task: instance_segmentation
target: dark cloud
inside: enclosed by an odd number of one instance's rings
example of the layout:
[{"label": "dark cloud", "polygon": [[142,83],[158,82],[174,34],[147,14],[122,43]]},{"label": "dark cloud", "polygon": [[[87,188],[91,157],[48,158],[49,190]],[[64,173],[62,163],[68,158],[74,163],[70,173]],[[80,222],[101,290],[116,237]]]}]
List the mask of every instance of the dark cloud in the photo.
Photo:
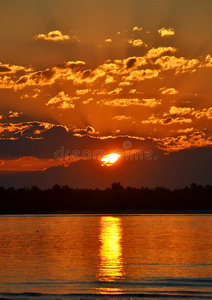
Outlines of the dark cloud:
[{"label": "dark cloud", "polygon": [[74,188],[105,188],[110,186],[114,182],[121,182],[122,185],[136,187],[146,186],[152,188],[159,186],[171,188],[180,188],[195,182],[198,184],[211,184],[212,168],[211,156],[212,152],[212,148],[200,148],[192,151],[186,150],[166,156],[161,155],[159,151],[155,159],[149,161],[145,159],[141,160],[123,160],[112,167],[101,167],[100,161],[94,160],[80,161],[72,163],[69,167],[58,166],[50,168],[43,172],[8,173],[0,173],[0,181],[2,186],[7,186],[23,187],[37,185],[42,188],[52,187],[54,184],[67,185]]},{"label": "dark cloud", "polygon": [[26,78],[28,77],[25,76],[21,77],[18,81],[17,79],[16,84],[22,84],[26,83],[28,79]]},{"label": "dark cloud", "polygon": [[2,71],[2,73],[6,72],[10,72],[12,70],[9,68],[4,66],[0,66],[0,74]]},{"label": "dark cloud", "polygon": [[135,64],[137,60],[135,59],[137,58],[130,58],[130,59],[126,61],[126,65],[127,69],[132,68]]}]

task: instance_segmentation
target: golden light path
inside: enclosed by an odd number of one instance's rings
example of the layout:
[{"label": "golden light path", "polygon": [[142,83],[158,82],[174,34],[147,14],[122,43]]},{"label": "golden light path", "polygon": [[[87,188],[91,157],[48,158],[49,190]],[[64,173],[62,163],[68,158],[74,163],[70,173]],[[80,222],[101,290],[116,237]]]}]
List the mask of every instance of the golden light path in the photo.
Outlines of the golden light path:
[{"label": "golden light path", "polygon": [[121,156],[119,154],[115,153],[110,153],[112,154],[108,154],[104,156],[101,160],[102,162],[102,166],[110,166],[114,164]]},{"label": "golden light path", "polygon": [[[98,279],[101,281],[108,282],[110,283],[119,281],[124,278],[124,271],[122,249],[122,228],[121,219],[117,217],[105,216],[100,218],[100,234],[99,238],[101,243],[99,254],[100,258],[100,263],[98,271]],[[97,292],[103,293],[107,293],[111,292],[116,293],[121,293],[122,289],[118,288],[114,286],[107,286],[109,287],[99,288]]]}]

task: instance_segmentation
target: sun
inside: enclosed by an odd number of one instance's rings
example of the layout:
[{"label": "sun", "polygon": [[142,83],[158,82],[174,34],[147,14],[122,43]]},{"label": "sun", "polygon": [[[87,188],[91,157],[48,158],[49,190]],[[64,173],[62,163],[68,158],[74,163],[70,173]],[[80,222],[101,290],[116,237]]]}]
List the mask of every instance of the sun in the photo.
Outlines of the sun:
[{"label": "sun", "polygon": [[120,157],[120,155],[116,153],[110,153],[112,154],[108,154],[104,156],[101,160],[102,164],[102,166],[110,166],[114,164]]}]

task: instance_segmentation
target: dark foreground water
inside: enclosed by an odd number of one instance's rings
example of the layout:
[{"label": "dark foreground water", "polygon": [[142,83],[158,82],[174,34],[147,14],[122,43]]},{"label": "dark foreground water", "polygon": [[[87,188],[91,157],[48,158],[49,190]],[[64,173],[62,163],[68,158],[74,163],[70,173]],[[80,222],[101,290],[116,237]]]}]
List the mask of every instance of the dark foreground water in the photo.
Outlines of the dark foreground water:
[{"label": "dark foreground water", "polygon": [[189,298],[204,299],[212,299],[212,215],[82,215],[26,215],[22,216],[0,216],[0,299],[124,299],[185,299]]}]

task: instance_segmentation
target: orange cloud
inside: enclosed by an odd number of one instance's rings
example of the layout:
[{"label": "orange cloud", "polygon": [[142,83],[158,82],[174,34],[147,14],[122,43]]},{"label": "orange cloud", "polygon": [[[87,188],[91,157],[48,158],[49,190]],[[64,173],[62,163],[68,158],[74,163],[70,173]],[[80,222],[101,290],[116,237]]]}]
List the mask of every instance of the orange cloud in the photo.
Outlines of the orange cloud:
[{"label": "orange cloud", "polygon": [[79,157],[70,156],[59,160],[55,159],[44,159],[38,158],[31,156],[26,156],[18,159],[0,160],[0,171],[24,172],[40,171],[44,171],[49,168],[55,166],[63,165],[67,167],[68,166],[73,162],[80,159]]},{"label": "orange cloud", "polygon": [[125,82],[121,82],[120,81],[119,86],[129,86],[133,84],[132,82],[126,81]]},{"label": "orange cloud", "polygon": [[58,95],[50,99],[46,104],[47,106],[50,105],[54,105],[56,104],[58,109],[67,109],[74,108],[75,106],[74,102],[72,101],[78,99],[78,97],[72,97],[72,98],[67,94],[64,93],[64,91],[60,91]]},{"label": "orange cloud", "polygon": [[167,36],[171,36],[175,34],[175,32],[173,28],[166,28],[164,27],[160,29],[159,28],[158,32],[161,36],[162,37]]},{"label": "orange cloud", "polygon": [[131,39],[127,41],[129,42],[127,43],[132,44],[133,47],[140,47],[144,45],[144,42],[140,39],[134,39],[136,40]]},{"label": "orange cloud", "polygon": [[171,152],[176,152],[185,149],[190,149],[200,147],[205,147],[212,146],[212,138],[210,137],[206,137],[205,133],[201,131],[197,132],[195,132],[187,136],[186,135],[182,135],[175,137],[167,137],[160,140],[158,140],[158,148],[168,153]]},{"label": "orange cloud", "polygon": [[[173,115],[177,114],[175,115],[182,115],[191,114],[194,110],[194,108],[184,107],[178,107],[172,106],[169,111],[169,114]],[[164,115],[166,115],[165,113]]]},{"label": "orange cloud", "polygon": [[142,29],[142,27],[137,27],[136,25],[134,28],[133,26],[133,31],[141,31]]},{"label": "orange cloud", "polygon": [[81,90],[76,90],[76,94],[81,96],[86,94],[91,91],[88,89],[83,89]]},{"label": "orange cloud", "polygon": [[0,123],[0,140],[16,140],[20,138],[20,137],[24,137],[30,139],[42,139],[42,133],[55,127],[60,127],[64,129],[68,132],[68,130],[66,126],[50,124],[51,123],[41,122],[23,122],[15,124],[11,123]]},{"label": "orange cloud", "polygon": [[120,92],[124,89],[120,88],[116,88],[116,89],[107,93],[110,95],[116,95],[120,94]]},{"label": "orange cloud", "polygon": [[167,70],[176,69],[175,74],[190,72],[195,72],[196,70],[196,68],[199,63],[200,62],[196,59],[192,59],[190,60],[186,59],[183,57],[178,58],[174,56],[164,56],[162,57],[157,59],[155,63],[155,64],[160,66],[162,69],[163,70]]},{"label": "orange cloud", "polygon": [[81,137],[86,136],[84,135],[94,136],[99,135],[99,132],[95,130],[96,129],[91,126],[87,126],[86,128],[80,129],[82,128],[73,127],[72,130],[74,132],[74,136]]},{"label": "orange cloud", "polygon": [[153,107],[157,106],[161,104],[161,100],[158,100],[154,98],[150,99],[142,99],[134,98],[130,99],[126,98],[116,98],[118,99],[108,100],[101,100],[97,102],[99,104],[114,107],[125,107],[133,105],[144,106],[149,107]]},{"label": "orange cloud", "polygon": [[195,110],[194,108],[186,107],[179,107],[173,106],[169,109],[169,113],[165,113],[163,114],[164,116],[175,115],[189,115],[195,117],[197,119],[203,118],[212,119],[212,107],[201,109],[203,110]]},{"label": "orange cloud", "polygon": [[211,55],[207,55],[206,59],[205,60],[205,67],[210,67],[211,69],[212,65],[212,59]]},{"label": "orange cloud", "polygon": [[158,89],[161,91],[161,94],[166,95],[174,95],[179,93],[176,89],[172,88],[164,88],[166,87]]},{"label": "orange cloud", "polygon": [[62,32],[58,30],[53,30],[55,31],[51,31],[47,34],[39,34],[34,37],[37,40],[44,39],[42,40],[51,41],[55,41],[53,42],[62,41],[69,40],[71,36],[62,34]]},{"label": "orange cloud", "polygon": [[154,48],[153,46],[153,48],[149,50],[145,56],[147,59],[151,59],[154,58],[159,57],[164,54],[167,53],[174,53],[178,50],[176,48],[172,47],[162,47]]},{"label": "orange cloud", "polygon": [[20,114],[24,114],[21,112],[22,113],[17,112],[9,111],[9,118],[16,118],[20,116]]},{"label": "orange cloud", "polygon": [[128,117],[124,115],[121,115],[113,117],[113,120],[117,120],[120,121],[125,120],[129,120],[133,118],[129,117]]},{"label": "orange cloud", "polygon": [[84,99],[83,104],[88,104],[94,100],[93,98],[89,98],[85,100]]},{"label": "orange cloud", "polygon": [[32,71],[32,68],[28,68],[21,66],[16,65],[2,64],[0,61],[0,75],[3,74],[14,74],[20,71],[28,72]]},{"label": "orange cloud", "polygon": [[191,123],[192,121],[192,119],[180,117],[172,118],[173,117],[168,117],[164,119],[159,118],[152,115],[146,120],[141,121],[142,124],[154,124],[169,125],[176,124]]},{"label": "orange cloud", "polygon": [[131,71],[129,75],[124,77],[124,80],[129,81],[142,81],[148,79],[150,79],[158,77],[160,71],[158,70],[146,69],[144,70],[135,70]]}]

